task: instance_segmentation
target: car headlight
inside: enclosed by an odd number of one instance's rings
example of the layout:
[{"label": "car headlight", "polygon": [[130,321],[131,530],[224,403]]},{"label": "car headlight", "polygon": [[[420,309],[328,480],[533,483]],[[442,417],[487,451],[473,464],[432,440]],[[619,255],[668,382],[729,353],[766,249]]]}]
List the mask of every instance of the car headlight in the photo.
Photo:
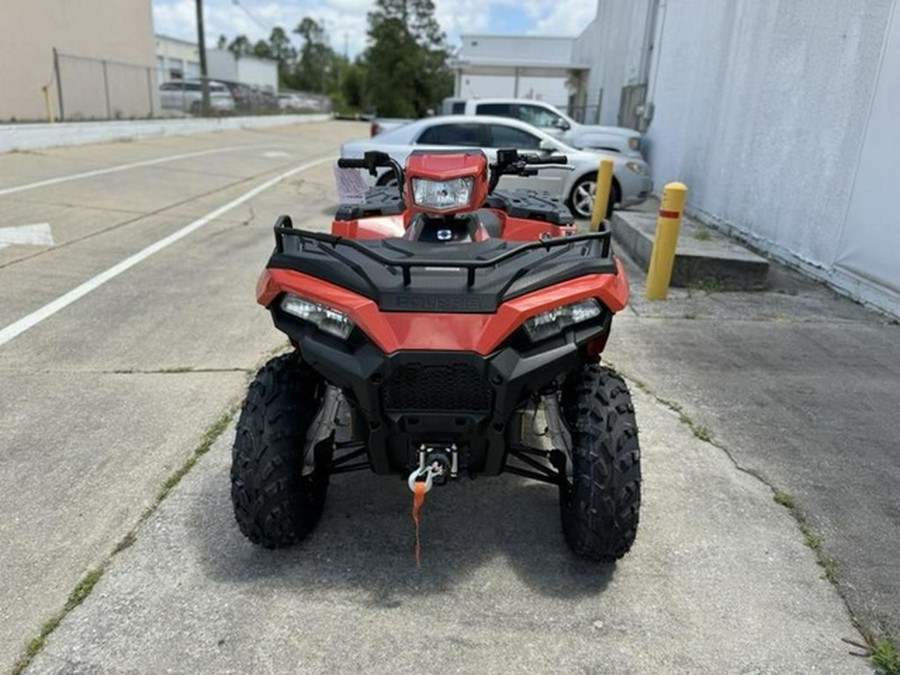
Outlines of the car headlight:
[{"label": "car headlight", "polygon": [[626,163],[626,168],[638,175],[643,176],[649,176],[649,170],[646,164],[642,162],[630,161]]},{"label": "car headlight", "polygon": [[322,331],[345,340],[354,328],[353,322],[343,313],[326,306],[304,299],[292,294],[286,294],[282,299],[280,305],[285,312],[303,320],[310,322]]},{"label": "car headlight", "polygon": [[631,150],[638,150],[640,146],[640,137],[630,137],[628,140],[628,145]]},{"label": "car headlight", "polygon": [[523,325],[530,340],[536,342],[559,333],[570,326],[599,317],[604,312],[597,299],[591,298],[585,300],[555,308],[537,315],[527,320]]},{"label": "car headlight", "polygon": [[440,211],[461,208],[469,205],[472,198],[473,186],[474,182],[472,177],[436,181],[420,178],[413,178],[412,183],[414,203],[421,207]]}]

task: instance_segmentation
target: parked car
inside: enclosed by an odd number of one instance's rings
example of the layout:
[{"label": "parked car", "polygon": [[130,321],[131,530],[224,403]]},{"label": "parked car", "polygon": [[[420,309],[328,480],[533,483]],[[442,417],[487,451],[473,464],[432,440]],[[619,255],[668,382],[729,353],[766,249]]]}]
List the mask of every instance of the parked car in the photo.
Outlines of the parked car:
[{"label": "parked car", "polygon": [[[159,85],[160,104],[163,110],[176,110],[195,114],[200,114],[202,106],[202,84],[200,80],[175,80]],[[235,101],[228,89],[223,83],[216,81],[209,81],[210,107],[212,111],[221,112],[230,112],[235,110]]]},{"label": "parked car", "polygon": [[[575,148],[598,150],[641,158],[641,134],[634,130],[626,128],[580,124],[546,102],[527,99],[474,99],[448,98],[443,101],[441,113],[445,115],[491,115],[513,118],[527,123]],[[375,118],[370,125],[370,135],[375,136],[413,121],[409,119],[387,118]]]},{"label": "parked car", "polygon": [[395,118],[373,118],[370,122],[370,137],[372,137],[387,132],[414,121],[413,119]]},{"label": "parked car", "polygon": [[641,146],[641,134],[633,129],[618,127],[580,124],[550,104],[540,101],[527,99],[499,98],[466,100],[457,98],[449,98],[444,101],[442,114],[491,115],[514,118],[532,125],[575,148],[617,152],[625,155],[640,156]]},{"label": "parked car", "polygon": [[225,85],[231,94],[235,102],[235,109],[240,112],[257,112],[261,110],[263,106],[262,98],[256,90],[252,86],[240,82],[224,80],[219,80],[219,82]]},{"label": "parked car", "polygon": [[[403,165],[412,150],[429,149],[463,149],[478,148],[484,151],[491,162],[495,161],[497,149],[511,148],[541,155],[564,154],[568,161],[566,165],[542,171],[534,177],[502,176],[500,183],[501,188],[544,190],[565,200],[573,214],[578,217],[589,217],[592,212],[599,160],[606,157],[614,161],[611,204],[619,207],[637,204],[645,200],[651,192],[652,184],[649,167],[642,158],[613,153],[578,150],[525,123],[504,117],[466,116],[433,117],[412,122],[372,138],[347,142],[342,145],[341,158],[360,159],[367,150],[381,150]],[[389,169],[381,169],[375,177],[364,176],[370,185],[387,185],[396,180]]]}]

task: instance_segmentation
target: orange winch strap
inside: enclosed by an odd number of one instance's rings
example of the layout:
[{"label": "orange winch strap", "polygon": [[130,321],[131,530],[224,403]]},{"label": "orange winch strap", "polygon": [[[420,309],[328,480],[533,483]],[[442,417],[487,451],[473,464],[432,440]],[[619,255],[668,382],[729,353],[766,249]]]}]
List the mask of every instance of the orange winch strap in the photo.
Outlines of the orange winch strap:
[{"label": "orange winch strap", "polygon": [[417,567],[420,567],[421,557],[420,537],[419,535],[420,511],[425,499],[427,488],[425,481],[415,481],[415,485],[413,505],[412,516],[415,526],[415,555]]}]

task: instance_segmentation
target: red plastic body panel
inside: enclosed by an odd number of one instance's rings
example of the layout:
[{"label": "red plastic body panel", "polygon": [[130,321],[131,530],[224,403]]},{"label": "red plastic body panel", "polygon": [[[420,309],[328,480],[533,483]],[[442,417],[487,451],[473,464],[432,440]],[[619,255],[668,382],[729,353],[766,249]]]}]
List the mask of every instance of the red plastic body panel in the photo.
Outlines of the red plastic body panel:
[{"label": "red plastic body panel", "polygon": [[539,221],[512,217],[503,210],[491,209],[504,223],[501,232],[501,239],[512,241],[531,241],[540,239],[545,236],[560,237],[576,233],[576,228],[574,224],[569,226],[561,226]]},{"label": "red plastic body panel", "polygon": [[514,299],[501,305],[496,314],[413,313],[382,312],[374,301],[314,277],[290,270],[264,269],[257,285],[257,298],[259,303],[267,307],[284,291],[334,308],[346,314],[386,353],[404,350],[470,351],[483,355],[491,353],[528,318],[554,307],[595,296],[612,312],[618,312],[626,306],[629,294],[628,283],[620,263],[616,260],[618,274],[602,274],[588,275],[548,287]]},{"label": "red plastic body panel", "polygon": [[331,231],[333,235],[356,239],[380,239],[392,237],[403,237],[406,228],[406,224],[403,215],[395,215],[391,216],[379,216],[350,221],[338,220],[333,221]]},{"label": "red plastic body panel", "polygon": [[[358,239],[380,239],[392,237],[403,237],[413,213],[407,210],[401,215],[367,217],[359,220],[333,220],[331,233],[337,236]],[[559,237],[576,233],[576,226],[561,226],[543,222],[511,217],[503,210],[489,209],[503,222],[500,238],[511,241],[534,241],[546,236]],[[485,241],[491,237],[483,227],[479,227],[474,238],[476,242]]]}]

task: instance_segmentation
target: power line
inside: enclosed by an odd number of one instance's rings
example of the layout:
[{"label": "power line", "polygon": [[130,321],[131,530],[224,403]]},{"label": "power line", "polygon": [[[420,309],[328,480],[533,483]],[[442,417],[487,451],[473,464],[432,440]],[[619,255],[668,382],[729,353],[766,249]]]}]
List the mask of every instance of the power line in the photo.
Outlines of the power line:
[{"label": "power line", "polygon": [[232,4],[239,7],[256,25],[264,30],[268,34],[270,34],[272,29],[271,27],[260,20],[246,7],[238,0],[232,0]]}]

